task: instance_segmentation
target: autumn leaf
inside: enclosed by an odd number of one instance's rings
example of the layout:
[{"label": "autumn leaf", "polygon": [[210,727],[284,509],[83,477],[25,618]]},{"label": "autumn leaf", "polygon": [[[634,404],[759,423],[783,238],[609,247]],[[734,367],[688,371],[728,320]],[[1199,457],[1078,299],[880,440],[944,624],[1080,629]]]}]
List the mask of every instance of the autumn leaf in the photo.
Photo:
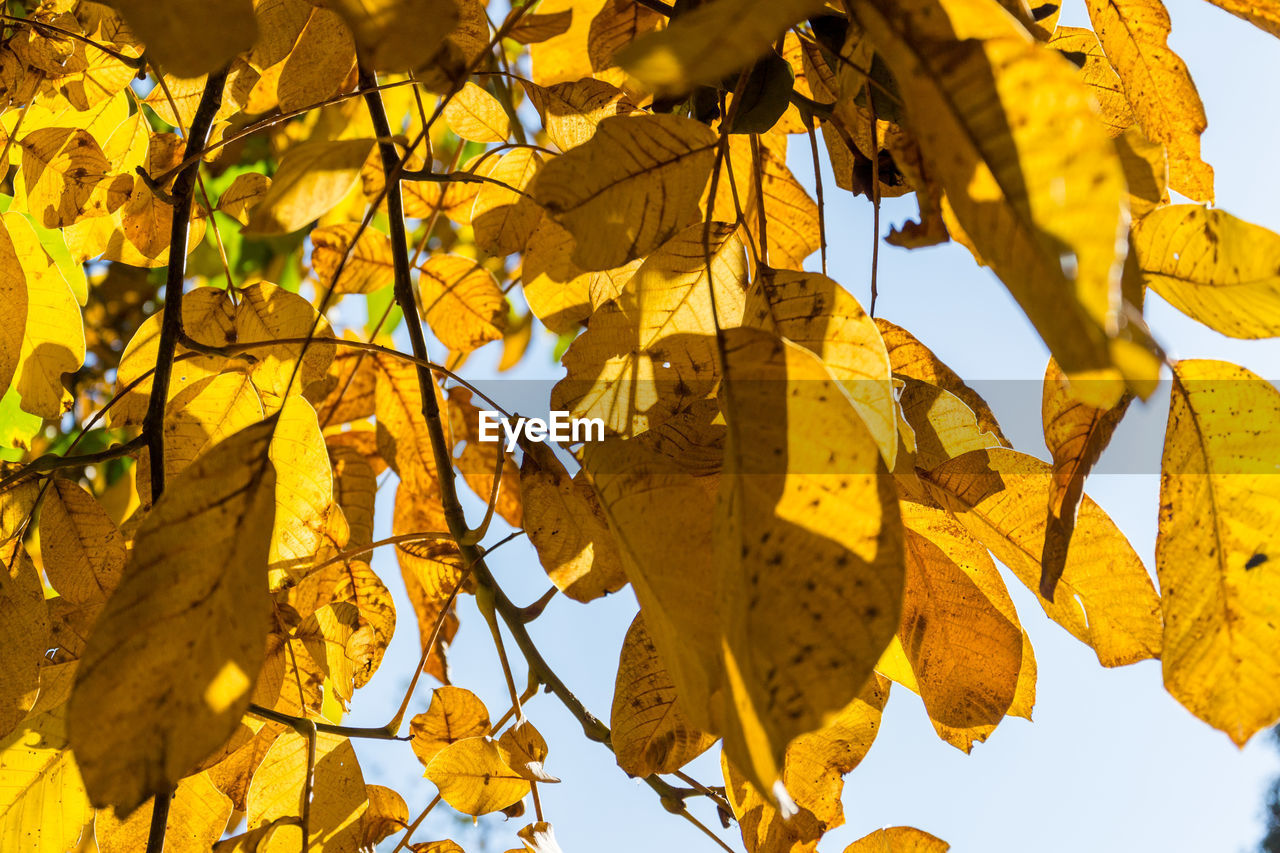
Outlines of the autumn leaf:
[{"label": "autumn leaf", "polygon": [[163,68],[172,73],[187,77],[193,77],[216,69],[253,43],[257,29],[251,3],[247,0],[233,0],[229,3],[212,5],[198,0],[178,0],[172,3],[156,4],[142,0],[120,0],[117,5],[126,21],[138,34]]},{"label": "autumn leaf", "polygon": [[540,732],[528,720],[518,720],[515,724],[502,733],[498,741],[499,750],[505,764],[523,778],[533,782],[555,783],[561,780],[543,770],[543,764],[548,754],[548,746]]},{"label": "autumn leaf", "polygon": [[1136,117],[1151,140],[1167,144],[1169,151],[1170,186],[1195,200],[1213,202],[1213,169],[1200,159],[1200,136],[1207,126],[1203,105],[1185,63],[1166,43],[1172,28],[1168,13],[1161,0],[1089,0],[1089,15],[1103,48],[1119,76]]},{"label": "autumn leaf", "polygon": [[362,139],[308,142],[291,149],[284,158],[269,187],[253,208],[245,229],[247,233],[264,235],[285,234],[300,229],[336,206],[357,181],[360,170],[373,146],[372,140]]},{"label": "autumn leaf", "polygon": [[494,96],[475,84],[468,81],[443,111],[443,117],[455,134],[464,139],[482,143],[504,143],[510,133],[510,121],[503,107]]},{"label": "autumn leaf", "polygon": [[66,732],[66,709],[63,707],[26,720],[0,743],[0,843],[9,849],[30,851],[34,853],[63,853],[74,845],[93,814],[73,753],[68,747]]},{"label": "autumn leaf", "polygon": [[533,197],[578,241],[572,260],[586,270],[610,269],[649,252],[697,219],[697,203],[712,168],[716,135],[707,128],[689,119],[666,115],[623,116],[603,119],[590,141],[545,164],[533,186]]},{"label": "autumn leaf", "polygon": [[[206,772],[184,778],[179,782],[170,805],[169,820],[175,831],[166,833],[166,849],[180,851],[209,849],[223,834],[232,813],[232,805],[228,797],[214,787]],[[109,810],[99,811],[95,817],[94,832],[100,853],[130,853],[146,846],[154,803],[145,803],[122,821]]]},{"label": "autumn leaf", "polygon": [[815,355],[770,334],[747,329],[726,334],[727,381],[720,392],[730,433],[716,506],[715,557],[724,634],[722,648],[733,711],[724,731],[728,756],[761,790],[770,791],[779,775],[785,747],[793,738],[819,728],[828,715],[853,701],[897,627],[903,588],[902,531],[894,488],[873,437],[848,398]]},{"label": "autumn leaf", "polygon": [[576,601],[587,602],[620,589],[627,581],[618,548],[598,499],[590,484],[582,477],[570,477],[563,465],[553,454],[539,452],[540,446],[527,451],[520,467],[520,491],[522,500],[524,528],[549,578],[556,587]]},{"label": "autumn leaf", "polygon": [[1053,468],[1042,562],[1040,595],[1053,602],[1056,584],[1066,564],[1069,545],[1083,491],[1085,478],[1106,447],[1133,397],[1126,392],[1115,406],[1103,410],[1082,403],[1075,397],[1071,384],[1051,359],[1045,375],[1042,405],[1042,417],[1046,443],[1053,458]]},{"label": "autumn leaf", "polygon": [[[91,799],[97,807],[113,806],[124,814],[153,795],[167,790],[230,736],[248,704],[250,691],[263,659],[268,622],[265,573],[274,509],[275,472],[266,455],[275,421],[266,421],[224,441],[177,477],[140,526],[122,582],[107,603],[82,657],[70,703],[69,734]],[[199,550],[189,548],[192,541],[203,543]]]},{"label": "autumn leaf", "polygon": [[[309,834],[305,842],[318,849],[355,852],[362,837],[362,818],[368,806],[365,782],[353,747],[348,739],[339,735],[321,733],[316,735],[314,777],[309,813]],[[254,777],[248,792],[246,818],[251,831],[301,814],[308,766],[308,746],[306,738],[292,731],[282,735],[272,744]],[[277,832],[272,841],[272,849],[298,848],[303,840],[301,826]],[[290,838],[289,847],[275,839]]]},{"label": "autumn leaf", "polygon": [[427,766],[426,774],[428,779],[436,784],[444,801],[462,814],[481,815],[500,810],[522,799],[529,791],[530,783],[505,764],[497,743],[486,737],[467,737],[450,744],[437,753]]},{"label": "autumn leaf", "polygon": [[946,853],[950,848],[949,844],[926,832],[912,827],[896,826],[878,830],[854,842],[845,849],[844,853]]},{"label": "autumn leaf", "polygon": [[431,703],[427,711],[417,715],[411,721],[411,744],[415,753],[424,766],[429,767],[432,761],[444,748],[465,738],[477,738],[488,734],[490,730],[488,711],[478,697],[466,689],[446,685],[433,691]]},{"label": "autumn leaf", "polygon": [[1280,336],[1280,235],[1237,218],[1222,210],[1193,205],[1175,205],[1161,208],[1134,226],[1133,251],[1142,282],[1185,314],[1229,337],[1252,339]]},{"label": "autumn leaf", "polygon": [[666,28],[636,41],[617,57],[619,64],[651,88],[686,91],[695,84],[712,84],[743,67],[767,51],[789,27],[820,11],[824,5],[816,0],[785,0],[781,2],[763,2],[759,0],[713,0],[677,18]]},{"label": "autumn leaf", "polygon": [[492,273],[471,259],[455,255],[436,254],[420,267],[419,284],[422,314],[439,340],[452,350],[464,353],[502,337],[507,315],[506,300]]},{"label": "autumn leaf", "polygon": [[94,497],[81,486],[67,479],[55,478],[51,483],[42,505],[39,524],[42,562],[49,581],[64,599],[81,604],[104,603],[120,581],[126,561],[126,545],[123,536]]},{"label": "autumn leaf", "polygon": [[627,632],[619,661],[610,722],[612,744],[619,766],[631,776],[676,772],[714,744],[714,737],[698,730],[683,711],[675,685],[660,659],[658,652],[644,625],[643,614],[638,614]]},{"label": "autumn leaf", "polygon": [[[1054,600],[1038,599],[1046,613],[1084,643],[1091,645],[1103,666],[1117,666],[1160,655],[1159,601],[1149,576],[1131,545],[1105,512],[1086,496],[1080,506],[1072,542]],[[1033,457],[1000,448],[968,452],[930,471],[926,477],[931,492],[983,544],[1031,590],[1039,589],[1047,501],[1052,478],[1051,468]]]},{"label": "autumn leaf", "polygon": [[386,235],[372,228],[366,228],[356,237],[359,226],[353,222],[316,228],[310,235],[313,246],[312,265],[323,287],[332,287],[334,294],[367,293],[393,284],[394,276],[391,244]]},{"label": "autumn leaf", "polygon": [[[1060,56],[1027,41],[1013,22],[993,5],[982,15],[965,17],[959,4],[943,3],[943,14],[928,20],[933,2],[884,0],[858,14],[896,76],[923,156],[946,190],[947,200],[984,263],[990,265],[1016,298],[1068,375],[1114,369],[1149,392],[1159,366],[1141,342],[1118,338],[1111,316],[1119,264],[1116,247],[1123,221],[1125,184],[1118,156],[1096,120],[1088,90],[1074,78],[1072,66]],[[982,86],[966,85],[975,78]]]},{"label": "autumn leaf", "polygon": [[1280,457],[1274,442],[1274,422],[1280,415],[1280,395],[1271,384],[1245,368],[1218,361],[1188,360],[1176,363],[1162,462],[1159,529],[1156,544],[1156,561],[1165,623],[1162,662],[1165,686],[1189,711],[1227,734],[1239,747],[1280,715],[1271,686],[1280,676],[1267,649],[1274,645],[1274,574],[1269,571],[1269,537],[1280,502],[1274,472]]},{"label": "autumn leaf", "polygon": [[7,733],[13,730],[34,706],[40,682],[40,669],[50,634],[50,619],[39,576],[25,547],[15,538],[0,546],[0,614],[4,615],[0,626],[8,640],[0,646],[0,658],[3,662],[0,679],[0,732]]}]

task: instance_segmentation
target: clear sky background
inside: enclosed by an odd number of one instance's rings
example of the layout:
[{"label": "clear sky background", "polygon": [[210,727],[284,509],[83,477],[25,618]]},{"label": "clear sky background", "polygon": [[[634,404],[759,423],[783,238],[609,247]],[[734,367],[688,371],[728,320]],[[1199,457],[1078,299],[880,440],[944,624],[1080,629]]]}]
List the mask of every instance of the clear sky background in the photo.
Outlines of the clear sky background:
[{"label": "clear sky background", "polygon": [[[936,737],[916,695],[894,686],[877,741],[864,762],[845,779],[847,825],[828,834],[819,849],[838,853],[854,839],[883,826],[914,825],[947,840],[958,853],[1077,853],[1082,850],[1208,853],[1253,850],[1262,833],[1264,791],[1280,765],[1271,736],[1261,733],[1243,750],[1187,713],[1162,687],[1158,661],[1106,671],[1091,651],[1045,617],[1033,595],[1006,572],[1006,580],[1036,650],[1040,676],[1034,722],[1009,718],[968,757]],[[881,246],[879,314],[908,327],[967,380],[1027,380],[980,384],[1017,449],[1047,457],[1039,425],[1040,383],[1048,352],[1002,286],[955,244],[912,253]],[[1205,158],[1216,168],[1218,206],[1248,220],[1280,231],[1280,124],[1276,88],[1280,81],[1280,42],[1201,0],[1166,0],[1175,25],[1170,45],[1188,62],[1206,106],[1210,125],[1203,139]],[[718,850],[692,826],[662,809],[652,791],[621,773],[603,746],[589,742],[553,696],[539,695],[525,709],[552,746],[547,767],[564,782],[541,787],[545,810],[566,853]],[[630,588],[586,607],[557,596],[531,632],[562,678],[599,717],[608,720],[619,649],[637,604]],[[1144,474],[1094,476],[1088,491],[1117,521],[1148,566],[1152,568],[1157,515],[1159,441],[1168,392],[1130,412],[1117,443],[1148,448],[1153,462]],[[398,702],[418,652],[417,629],[390,549],[374,557],[374,567],[397,595],[398,631],[379,673],[355,698],[349,723],[381,725]],[[1172,356],[1230,359],[1272,379],[1280,377],[1280,343],[1231,341],[1192,322],[1152,295],[1147,308],[1149,323]],[[868,201],[827,189],[830,274],[867,303],[872,223]],[[479,693],[496,719],[509,703],[488,633],[470,598],[463,597],[460,632],[449,657],[456,682]],[[356,744],[368,781],[389,783],[405,794],[413,815],[436,793],[406,744],[361,741]],[[515,831],[527,821],[486,817],[476,829],[441,806],[414,839],[454,838],[469,852],[518,848]],[[532,601],[549,586],[530,545],[521,538],[495,554],[491,563],[499,580],[517,602]],[[560,376],[545,333],[515,377],[544,380]],[[812,170],[804,137],[794,137],[791,168],[811,187]],[[689,770],[707,784],[721,784],[716,747]],[[916,214],[910,198],[884,203],[883,229]],[[466,367],[471,377],[491,377],[497,353],[483,350]],[[1063,23],[1085,23],[1084,3],[1074,0],[1065,9]],[[377,538],[390,534],[390,501],[378,521]],[[693,805],[703,822],[719,827],[713,807]],[[429,685],[419,688],[412,712],[426,710]],[[506,382],[497,389],[500,403],[521,390]],[[530,381],[523,392],[544,395],[549,384]],[[736,826],[723,834],[737,847]],[[519,652],[509,642],[522,681]]]}]

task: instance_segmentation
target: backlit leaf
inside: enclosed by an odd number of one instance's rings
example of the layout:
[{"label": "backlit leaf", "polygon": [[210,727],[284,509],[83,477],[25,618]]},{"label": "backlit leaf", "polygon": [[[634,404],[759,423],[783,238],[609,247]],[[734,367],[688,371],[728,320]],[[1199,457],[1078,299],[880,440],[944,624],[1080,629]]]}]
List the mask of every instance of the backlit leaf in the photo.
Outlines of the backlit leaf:
[{"label": "backlit leaf", "polygon": [[60,708],[26,720],[0,743],[0,842],[6,849],[28,851],[32,853],[63,853],[73,847],[93,815],[73,753],[68,747],[66,735],[66,709]]},{"label": "backlit leaf", "polygon": [[666,670],[644,625],[643,614],[637,614],[626,635],[619,662],[610,721],[612,745],[620,767],[632,776],[675,772],[709,748],[716,738],[698,730],[683,711],[674,683]]},{"label": "backlit leaf", "polygon": [[[1105,512],[1086,496],[1080,505],[1075,532],[1053,603],[1041,597],[1037,598],[1047,614],[1083,642],[1092,646],[1103,666],[1117,666],[1160,655],[1159,600],[1145,568],[1130,544]],[[932,492],[983,545],[1033,591],[1039,588],[1047,501],[1052,478],[1050,466],[1030,456],[1001,448],[968,452],[927,473]]]},{"label": "backlit leaf", "polygon": [[1149,139],[1168,145],[1170,186],[1194,200],[1213,202],[1213,169],[1200,159],[1200,136],[1208,125],[1203,105],[1185,63],[1167,44],[1171,29],[1169,14],[1161,0],[1088,0],[1089,15],[1103,48],[1119,76],[1136,117]]},{"label": "backlit leaf", "polygon": [[263,235],[284,234],[298,230],[336,206],[357,181],[360,171],[373,145],[372,139],[346,139],[342,140],[306,142],[290,149],[283,158],[271,184],[253,209],[245,229],[247,233]]},{"label": "backlit leaf", "polygon": [[529,792],[530,783],[505,764],[497,744],[487,737],[468,737],[445,746],[428,764],[426,774],[428,779],[436,784],[444,801],[462,814],[481,815],[503,809],[520,800]]},{"label": "backlit leaf", "polygon": [[1222,210],[1193,205],[1175,205],[1158,209],[1133,227],[1133,250],[1143,283],[1188,316],[1229,337],[1251,339],[1280,336],[1280,235],[1235,217]]},{"label": "backlit leaf", "polygon": [[269,615],[265,572],[274,512],[275,472],[267,456],[273,421],[249,428],[218,445],[174,480],[139,528],[123,581],[107,603],[82,658],[70,704],[70,736],[92,801],[100,808],[110,804],[124,813],[173,785],[230,736],[248,704],[253,684],[263,660]]},{"label": "backlit leaf", "polygon": [[694,121],[670,114],[604,118],[590,141],[545,164],[533,186],[533,196],[577,241],[573,261],[586,270],[610,269],[649,252],[697,219],[697,203],[712,168],[717,137],[711,130]]},{"label": "backlit leaf", "polygon": [[1280,683],[1280,672],[1270,651],[1276,643],[1276,577],[1271,558],[1271,540],[1280,506],[1280,450],[1276,446],[1274,425],[1280,416],[1280,393],[1268,382],[1245,368],[1218,361],[1190,360],[1177,362],[1162,461],[1159,531],[1155,548],[1165,622],[1163,668],[1165,686],[1189,711],[1225,733],[1239,746],[1280,716],[1274,684]]},{"label": "backlit leaf", "polygon": [[434,689],[428,710],[411,718],[411,746],[424,766],[429,766],[433,758],[444,748],[465,738],[478,738],[488,734],[490,729],[488,712],[483,703],[471,692],[463,688],[448,685]]},{"label": "backlit leaf", "polygon": [[780,773],[784,751],[793,738],[815,730],[857,696],[898,625],[903,585],[902,531],[893,484],[875,442],[849,399],[815,355],[770,334],[746,329],[726,334],[727,379],[720,396],[731,429],[716,507],[715,555],[724,631],[723,651],[733,710],[724,733],[728,757],[762,790],[771,790]]}]

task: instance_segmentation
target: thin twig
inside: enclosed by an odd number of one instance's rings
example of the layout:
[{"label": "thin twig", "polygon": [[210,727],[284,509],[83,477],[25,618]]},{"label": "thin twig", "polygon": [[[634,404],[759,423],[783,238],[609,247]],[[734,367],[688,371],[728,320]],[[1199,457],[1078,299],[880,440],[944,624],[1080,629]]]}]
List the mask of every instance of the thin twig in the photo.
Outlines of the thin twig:
[{"label": "thin twig", "polygon": [[880,238],[880,199],[879,174],[878,121],[871,88],[868,82],[865,89],[870,116],[871,190],[873,206],[873,239],[870,284],[871,296],[869,310],[869,316],[875,316],[878,293],[878,254]]},{"label": "thin twig", "polygon": [[146,61],[142,56],[133,57],[116,50],[94,40],[82,34],[74,32],[52,24],[6,14],[0,14],[0,20],[22,25],[30,26],[34,29],[43,30],[56,35],[76,40],[94,48],[107,55],[136,70],[140,70],[145,67]]},{"label": "thin twig", "polygon": [[816,135],[817,117],[810,114],[806,123],[812,157],[818,212],[818,220],[822,271],[824,275],[828,275],[827,256],[827,242],[825,216],[825,206],[820,161]]}]

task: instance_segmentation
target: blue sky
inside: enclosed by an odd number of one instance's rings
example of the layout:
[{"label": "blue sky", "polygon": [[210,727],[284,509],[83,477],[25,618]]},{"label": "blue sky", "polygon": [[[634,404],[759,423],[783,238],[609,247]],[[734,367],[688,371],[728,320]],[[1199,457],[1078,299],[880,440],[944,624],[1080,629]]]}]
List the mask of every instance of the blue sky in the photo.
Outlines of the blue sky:
[{"label": "blue sky", "polygon": [[[958,853],[1118,851],[1239,851],[1252,849],[1261,834],[1263,793],[1280,762],[1269,736],[1259,735],[1242,751],[1184,710],[1162,688],[1158,661],[1104,671],[1090,650],[1045,618],[1033,596],[1006,572],[1018,610],[1036,648],[1040,676],[1034,723],[1009,718],[968,757],[936,738],[916,695],[893,689],[880,735],[863,764],[845,779],[847,825],[829,834],[820,849],[835,852],[882,825],[912,824],[946,839]],[[1002,286],[956,245],[909,253],[881,247],[879,314],[908,327],[965,378],[1031,381],[988,384],[996,412],[1018,449],[1046,456],[1039,428],[1039,386],[1048,353]],[[1280,231],[1280,124],[1275,87],[1280,80],[1280,42],[1201,0],[1166,0],[1175,24],[1171,44],[1190,65],[1210,117],[1203,153],[1216,170],[1218,206],[1248,220]],[[540,694],[525,710],[552,745],[547,767],[564,782],[542,788],[543,804],[566,853],[714,850],[715,846],[688,824],[664,812],[650,789],[625,777],[602,746],[589,742],[553,697]],[[619,649],[637,604],[630,589],[585,607],[558,596],[531,629],[548,659],[589,708],[607,721]],[[357,695],[348,722],[381,725],[397,703],[418,651],[415,624],[390,550],[377,553],[373,565],[398,595],[399,630],[377,677]],[[1280,343],[1231,341],[1199,326],[1151,296],[1147,318],[1172,356],[1220,358],[1242,364],[1269,378],[1280,377]],[[867,201],[827,191],[831,275],[867,302],[872,224]],[[1159,481],[1151,474],[1095,476],[1088,491],[1116,519],[1148,566],[1152,567]],[[469,598],[461,605],[462,628],[450,656],[456,682],[479,693],[495,718],[507,708],[506,692],[487,631]],[[405,794],[415,815],[435,792],[405,743],[359,742],[367,781],[390,784]],[[440,808],[414,839],[454,838],[470,852],[518,848],[515,832],[525,822],[486,818],[494,841],[483,849],[478,831]],[[548,587],[531,547],[520,539],[493,556],[494,574],[517,602],[531,601]],[[539,339],[518,377],[545,380],[558,376],[547,337]],[[1139,436],[1143,422],[1162,424],[1168,397],[1156,397],[1121,427]],[[690,772],[709,784],[721,784],[717,748],[693,765]],[[910,199],[885,202],[884,227],[914,215],[914,202]],[[466,367],[470,377],[491,376],[497,353],[481,352]],[[792,168],[811,185],[807,144],[793,144]],[[1073,3],[1065,10],[1063,23],[1084,24],[1083,3]],[[390,501],[385,502],[376,537],[390,533]],[[713,808],[696,806],[703,822],[718,826]],[[424,710],[430,695],[421,687],[412,711]]]}]

